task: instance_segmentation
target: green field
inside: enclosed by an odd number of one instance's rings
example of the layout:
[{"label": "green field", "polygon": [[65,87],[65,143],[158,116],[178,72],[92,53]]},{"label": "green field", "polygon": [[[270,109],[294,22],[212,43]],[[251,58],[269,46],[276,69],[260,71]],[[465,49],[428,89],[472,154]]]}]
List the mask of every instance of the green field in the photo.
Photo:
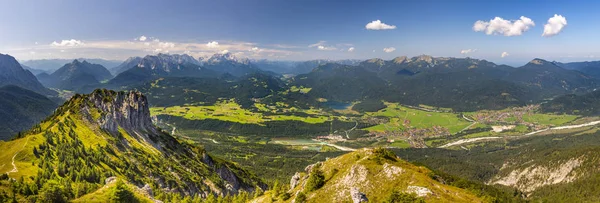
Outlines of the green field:
[{"label": "green field", "polygon": [[[183,106],[161,107],[152,107],[150,110],[152,115],[166,115],[179,116],[191,120],[196,120],[213,119],[225,121],[236,122],[246,124],[250,123],[253,124],[260,124],[269,121],[300,121],[313,124],[318,123],[323,123],[332,119],[332,116],[315,115],[318,110],[311,109],[306,111],[307,114],[311,114],[311,116],[305,117],[290,115],[274,114],[276,115],[264,115],[260,112],[253,112],[247,109],[242,108],[241,106],[233,101],[229,100],[230,101],[222,101],[210,106]],[[269,111],[269,108],[263,105],[258,105],[259,110]]]},{"label": "green field", "polygon": [[[472,123],[458,116],[460,115],[454,113],[436,112],[432,112],[409,108],[400,105],[396,103],[386,103],[387,108],[378,111],[373,113],[367,113],[364,117],[373,117],[380,116],[387,117],[391,120],[387,123],[381,124],[367,128],[365,130],[378,132],[400,130],[410,127],[415,128],[428,128],[436,126],[447,128],[452,133],[458,132]],[[406,125],[404,121],[408,121]]]}]

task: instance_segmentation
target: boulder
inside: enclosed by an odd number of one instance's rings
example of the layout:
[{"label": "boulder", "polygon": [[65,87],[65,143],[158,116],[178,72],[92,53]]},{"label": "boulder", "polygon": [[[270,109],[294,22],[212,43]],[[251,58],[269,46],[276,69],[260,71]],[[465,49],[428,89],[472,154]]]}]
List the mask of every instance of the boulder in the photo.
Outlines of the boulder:
[{"label": "boulder", "polygon": [[360,192],[357,187],[352,187],[350,190],[351,197],[353,202],[356,203],[364,202],[368,202],[368,199],[365,194]]}]

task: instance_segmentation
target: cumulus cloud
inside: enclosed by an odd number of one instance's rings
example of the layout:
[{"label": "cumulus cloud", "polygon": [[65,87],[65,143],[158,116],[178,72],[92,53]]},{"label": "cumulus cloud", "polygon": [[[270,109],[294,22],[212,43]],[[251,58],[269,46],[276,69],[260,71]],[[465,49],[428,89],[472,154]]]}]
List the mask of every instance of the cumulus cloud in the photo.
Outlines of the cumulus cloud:
[{"label": "cumulus cloud", "polygon": [[484,32],[488,35],[493,35],[498,34],[506,36],[517,36],[521,35],[535,25],[534,21],[522,15],[519,20],[506,20],[500,17],[496,17],[488,22],[479,20],[474,23],[473,28],[474,32]]},{"label": "cumulus cloud", "polygon": [[503,58],[509,56],[509,53],[507,52],[502,52],[501,57]]},{"label": "cumulus cloud", "polygon": [[472,53],[476,51],[476,49],[468,49],[464,50],[461,50],[460,53],[463,54],[467,54]]},{"label": "cumulus cloud", "polygon": [[383,30],[396,29],[396,26],[394,25],[389,25],[384,23],[379,20],[375,20],[365,25],[365,28],[369,30]]},{"label": "cumulus cloud", "polygon": [[352,52],[356,49],[354,47],[350,47],[348,50],[348,52]]},{"label": "cumulus cloud", "polygon": [[386,47],[388,48],[383,48],[383,50],[384,52],[389,53],[393,52],[397,49],[393,47]]},{"label": "cumulus cloud", "polygon": [[560,33],[564,28],[567,24],[567,22],[566,18],[561,15],[559,15],[555,14],[554,17],[549,18],[547,22],[548,23],[544,25],[544,30],[542,36],[549,37],[551,37]]},{"label": "cumulus cloud", "polygon": [[59,46],[63,47],[66,46],[70,47],[84,45],[83,41],[72,39],[69,40],[62,40],[61,42],[57,42],[55,41],[51,43],[51,46]]},{"label": "cumulus cloud", "polygon": [[143,35],[139,37],[138,40],[141,41],[146,41],[147,39],[147,37]]},{"label": "cumulus cloud", "polygon": [[213,42],[209,42],[205,45],[210,48],[214,48],[219,47],[219,43],[215,41],[211,41]]}]

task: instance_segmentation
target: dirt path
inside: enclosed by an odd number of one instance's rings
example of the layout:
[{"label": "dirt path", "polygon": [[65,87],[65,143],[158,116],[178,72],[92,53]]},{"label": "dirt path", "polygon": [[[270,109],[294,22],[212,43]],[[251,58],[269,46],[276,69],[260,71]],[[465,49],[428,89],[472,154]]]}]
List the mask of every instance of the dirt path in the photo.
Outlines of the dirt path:
[{"label": "dirt path", "polygon": [[470,128],[476,124],[478,123],[476,121],[471,119],[467,117],[464,114],[462,115],[463,119],[464,119],[468,121],[473,122],[468,126],[459,131],[460,132],[464,131]]},{"label": "dirt path", "polygon": [[345,147],[329,143],[324,144],[328,146],[334,147],[342,151],[355,151],[357,150],[352,148],[346,147]]},{"label": "dirt path", "polygon": [[18,172],[18,169],[15,164],[15,158],[18,154],[20,152],[24,149],[28,142],[30,137],[27,137],[25,144],[22,147],[22,149],[15,153],[12,158],[12,163],[11,163],[13,167],[13,169],[11,171],[7,172],[7,175],[11,173],[15,173]]}]

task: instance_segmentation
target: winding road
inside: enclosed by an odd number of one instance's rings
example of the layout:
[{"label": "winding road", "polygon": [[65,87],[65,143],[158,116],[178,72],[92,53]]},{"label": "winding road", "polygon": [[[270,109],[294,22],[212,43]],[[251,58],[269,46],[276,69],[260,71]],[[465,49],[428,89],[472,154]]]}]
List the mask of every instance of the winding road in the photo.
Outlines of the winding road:
[{"label": "winding road", "polygon": [[[592,126],[600,124],[600,120],[596,121],[594,121],[582,124],[572,125],[561,126],[549,128],[544,129],[528,133],[523,136],[516,137],[516,138],[520,138],[533,135],[550,130],[555,130],[572,129],[584,127]],[[445,148],[458,145],[480,141],[500,139],[504,137],[478,137],[480,138],[475,138],[463,139],[452,142],[439,147],[437,148]]]}]

